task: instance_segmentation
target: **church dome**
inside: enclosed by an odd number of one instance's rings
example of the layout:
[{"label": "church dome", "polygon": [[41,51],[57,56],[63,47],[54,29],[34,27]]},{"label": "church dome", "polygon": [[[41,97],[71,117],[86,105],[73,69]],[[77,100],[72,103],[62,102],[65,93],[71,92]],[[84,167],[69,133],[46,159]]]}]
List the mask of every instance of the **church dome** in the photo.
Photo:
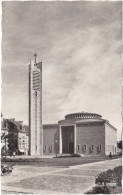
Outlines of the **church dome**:
[{"label": "church dome", "polygon": [[68,119],[100,119],[103,117],[101,115],[94,113],[80,112],[78,113],[74,113],[66,115],[65,117],[66,121]]}]

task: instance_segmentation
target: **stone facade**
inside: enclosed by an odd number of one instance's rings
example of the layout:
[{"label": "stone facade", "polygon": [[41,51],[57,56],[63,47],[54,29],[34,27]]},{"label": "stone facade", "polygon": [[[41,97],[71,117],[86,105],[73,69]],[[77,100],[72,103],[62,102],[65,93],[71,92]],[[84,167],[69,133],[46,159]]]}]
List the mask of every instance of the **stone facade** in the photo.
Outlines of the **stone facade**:
[{"label": "stone facade", "polygon": [[108,155],[111,153],[111,154],[115,154],[117,151],[117,132],[115,128],[111,125],[109,123],[105,123],[105,154]]},{"label": "stone facade", "polygon": [[[76,137],[77,141],[76,146],[77,144],[77,153],[84,154],[84,155],[93,154],[93,155],[98,154],[104,154],[105,152],[105,130],[104,123],[100,122],[94,123],[90,122],[92,123],[77,124],[77,128],[76,132],[77,136]],[[84,148],[86,144],[87,146],[86,151]],[[101,144],[101,151],[99,148]]]},{"label": "stone facade", "polygon": [[43,125],[43,154],[52,154],[58,152],[59,152],[59,143],[58,145],[59,141],[59,128],[58,124],[50,124],[48,125]]}]

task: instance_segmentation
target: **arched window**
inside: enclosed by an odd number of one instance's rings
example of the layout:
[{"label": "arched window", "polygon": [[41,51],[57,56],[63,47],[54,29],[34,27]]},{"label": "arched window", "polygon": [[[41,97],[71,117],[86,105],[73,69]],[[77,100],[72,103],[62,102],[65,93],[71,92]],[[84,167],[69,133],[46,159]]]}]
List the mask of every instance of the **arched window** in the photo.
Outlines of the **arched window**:
[{"label": "arched window", "polygon": [[47,146],[45,144],[45,152],[47,150]]},{"label": "arched window", "polygon": [[87,149],[87,145],[84,145],[84,151],[88,150]]},{"label": "arched window", "polygon": [[47,148],[46,144],[43,148],[44,150],[45,153],[47,149]]},{"label": "arched window", "polygon": [[94,149],[94,145],[91,145],[91,151],[95,150]]},{"label": "arched window", "polygon": [[50,147],[50,152],[52,152],[52,144]]},{"label": "arched window", "polygon": [[77,146],[77,150],[78,152],[80,148],[78,144]]}]

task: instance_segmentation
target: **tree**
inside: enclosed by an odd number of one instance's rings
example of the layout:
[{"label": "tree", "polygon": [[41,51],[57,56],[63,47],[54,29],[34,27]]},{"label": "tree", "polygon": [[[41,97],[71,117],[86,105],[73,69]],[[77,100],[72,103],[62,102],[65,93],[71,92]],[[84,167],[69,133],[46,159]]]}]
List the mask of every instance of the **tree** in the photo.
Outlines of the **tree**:
[{"label": "tree", "polygon": [[18,151],[18,129],[16,125],[14,124],[15,123],[8,120],[5,120],[7,121],[3,121],[7,124],[8,132],[8,134],[4,136],[5,144],[6,142],[4,149],[5,147],[5,153],[9,154],[10,155],[14,154],[12,153]]},{"label": "tree", "polygon": [[117,143],[117,147],[120,149],[122,149],[122,140]]}]

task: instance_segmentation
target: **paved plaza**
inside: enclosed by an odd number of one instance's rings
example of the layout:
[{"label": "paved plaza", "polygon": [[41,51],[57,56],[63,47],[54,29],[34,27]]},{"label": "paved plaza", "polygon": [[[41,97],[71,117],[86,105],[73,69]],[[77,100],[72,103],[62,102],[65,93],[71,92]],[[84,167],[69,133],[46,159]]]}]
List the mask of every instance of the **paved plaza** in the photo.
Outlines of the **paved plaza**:
[{"label": "paved plaza", "polygon": [[14,166],[13,172],[9,175],[2,176],[1,186],[2,192],[2,194],[11,194],[9,193],[15,194],[22,193],[27,194],[73,194],[77,193],[82,194],[86,192],[91,189],[95,182],[95,176],[97,176],[100,172],[105,171],[109,169],[113,169],[116,165],[117,166],[121,165],[121,158],[119,159],[109,160],[91,163],[81,165],[71,166],[69,168],[57,167],[41,167],[28,165],[18,166]]}]

